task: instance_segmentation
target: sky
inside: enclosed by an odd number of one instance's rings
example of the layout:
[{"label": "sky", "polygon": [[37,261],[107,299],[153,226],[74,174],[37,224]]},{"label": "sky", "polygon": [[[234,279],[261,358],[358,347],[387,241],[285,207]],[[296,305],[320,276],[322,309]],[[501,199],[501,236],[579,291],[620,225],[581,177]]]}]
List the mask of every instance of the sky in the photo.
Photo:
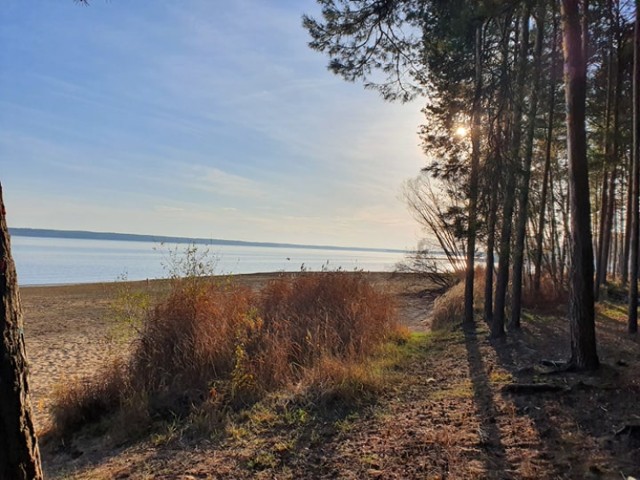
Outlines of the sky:
[{"label": "sky", "polygon": [[423,120],[420,100],[404,105],[384,102],[376,92],[365,90],[361,84],[346,82],[327,71],[327,57],[308,48],[309,36],[300,24],[302,14],[317,14],[318,6],[311,0],[239,0],[227,3],[204,0],[93,0],[87,7],[70,0],[4,0],[0,9],[0,174],[10,227],[49,228],[277,242],[392,248],[414,248],[421,235],[401,196],[403,181],[416,176],[425,162],[417,132]]}]

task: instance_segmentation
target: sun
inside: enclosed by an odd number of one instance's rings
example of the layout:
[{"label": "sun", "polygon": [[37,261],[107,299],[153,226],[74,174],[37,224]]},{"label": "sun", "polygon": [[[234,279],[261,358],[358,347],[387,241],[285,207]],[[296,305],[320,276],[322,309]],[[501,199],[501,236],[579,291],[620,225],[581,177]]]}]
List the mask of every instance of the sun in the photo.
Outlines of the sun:
[{"label": "sun", "polygon": [[458,126],[455,131],[455,135],[459,137],[463,137],[467,136],[468,132],[468,130],[467,128],[463,126]]}]

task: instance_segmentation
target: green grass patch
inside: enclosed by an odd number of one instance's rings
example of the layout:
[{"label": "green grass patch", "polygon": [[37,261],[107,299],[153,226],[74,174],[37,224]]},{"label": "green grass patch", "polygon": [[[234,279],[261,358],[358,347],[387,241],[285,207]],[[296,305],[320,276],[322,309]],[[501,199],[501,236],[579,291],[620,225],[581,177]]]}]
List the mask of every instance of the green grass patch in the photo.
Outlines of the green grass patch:
[{"label": "green grass patch", "polygon": [[462,382],[433,391],[430,395],[431,399],[436,401],[448,399],[466,399],[473,398],[474,393],[473,390],[473,385],[470,379]]},{"label": "green grass patch", "polygon": [[596,313],[607,318],[623,322],[627,320],[627,305],[606,300],[596,303]]}]

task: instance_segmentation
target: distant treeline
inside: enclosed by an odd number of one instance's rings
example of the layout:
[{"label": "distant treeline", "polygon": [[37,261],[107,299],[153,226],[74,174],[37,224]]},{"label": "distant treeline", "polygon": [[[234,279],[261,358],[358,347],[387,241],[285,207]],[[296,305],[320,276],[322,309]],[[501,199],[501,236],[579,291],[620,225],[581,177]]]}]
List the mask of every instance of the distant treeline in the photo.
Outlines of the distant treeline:
[{"label": "distant treeline", "polygon": [[143,242],[189,244],[217,245],[256,247],[285,248],[314,249],[345,251],[407,253],[403,250],[375,248],[328,246],[324,245],[311,245],[265,242],[253,242],[233,240],[194,238],[148,235],[115,233],[111,232],[98,232],[44,229],[22,228],[11,228],[9,233],[13,236],[48,238],[82,239],[97,240],[132,241]]}]

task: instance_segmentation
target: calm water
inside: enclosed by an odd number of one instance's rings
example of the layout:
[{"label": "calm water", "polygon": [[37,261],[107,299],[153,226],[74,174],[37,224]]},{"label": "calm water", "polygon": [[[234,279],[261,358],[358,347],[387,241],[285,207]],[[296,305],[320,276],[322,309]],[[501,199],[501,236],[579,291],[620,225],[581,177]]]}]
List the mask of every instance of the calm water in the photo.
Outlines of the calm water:
[{"label": "calm water", "polygon": [[[185,245],[165,245],[143,242],[42,238],[11,236],[12,251],[17,267],[20,285],[66,284],[115,281],[124,275],[130,280],[161,278],[169,276],[166,266],[170,260],[169,249],[184,251]],[[391,271],[403,257],[401,253],[346,251],[335,251],[331,250],[232,246],[198,246],[199,251],[209,250],[209,258],[216,258],[215,272],[221,274],[284,271],[299,271],[303,265],[310,270],[320,270],[325,264],[331,269],[341,268],[345,270],[361,269],[367,271]]]}]

